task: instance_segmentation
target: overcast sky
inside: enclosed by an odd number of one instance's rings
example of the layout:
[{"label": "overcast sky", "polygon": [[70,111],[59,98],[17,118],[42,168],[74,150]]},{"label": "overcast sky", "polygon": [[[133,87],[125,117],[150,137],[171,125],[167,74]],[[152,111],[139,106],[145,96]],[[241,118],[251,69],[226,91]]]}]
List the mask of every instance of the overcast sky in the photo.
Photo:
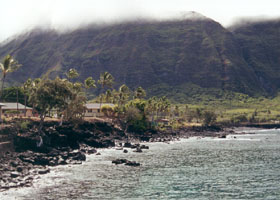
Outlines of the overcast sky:
[{"label": "overcast sky", "polygon": [[190,11],[196,11],[221,23],[222,25],[227,26],[240,17],[250,17],[273,18],[280,17],[280,0],[0,0],[0,42],[15,34],[18,34],[24,31],[29,30],[38,25],[45,25],[59,29],[71,29],[81,25],[93,22],[113,22],[133,18],[137,18],[148,17],[164,19],[179,16],[185,12]]}]

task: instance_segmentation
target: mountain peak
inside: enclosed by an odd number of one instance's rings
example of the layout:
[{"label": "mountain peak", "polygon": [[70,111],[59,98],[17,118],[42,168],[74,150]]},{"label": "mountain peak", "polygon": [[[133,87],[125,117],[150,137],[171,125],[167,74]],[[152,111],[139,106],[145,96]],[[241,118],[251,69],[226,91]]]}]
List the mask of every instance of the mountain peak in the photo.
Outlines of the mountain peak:
[{"label": "mountain peak", "polygon": [[[250,31],[239,31],[231,33],[214,21],[196,12],[186,12],[181,14],[181,18],[175,20],[165,21],[130,22],[97,28],[92,27],[77,29],[76,31],[57,34],[53,31],[37,30],[25,35],[24,39],[9,42],[0,48],[0,58],[10,53],[23,65],[20,69],[9,76],[10,83],[23,82],[28,78],[34,78],[47,75],[51,78],[58,76],[64,76],[64,72],[74,67],[80,72],[80,80],[92,75],[95,80],[101,72],[108,71],[115,77],[116,85],[124,83],[133,89],[141,85],[145,89],[155,89],[153,94],[167,93],[171,94],[176,88],[183,94],[181,102],[187,94],[183,87],[190,83],[202,88],[215,88],[221,91],[230,90],[250,94],[260,93],[264,91],[275,91],[280,86],[279,59],[279,26],[267,27],[262,31],[254,29]],[[260,38],[257,34],[262,34]],[[165,89],[167,84],[169,88]]]},{"label": "mountain peak", "polygon": [[193,11],[187,11],[189,12],[184,12],[182,13],[182,17],[185,19],[203,19],[205,20],[210,19],[200,13]]}]

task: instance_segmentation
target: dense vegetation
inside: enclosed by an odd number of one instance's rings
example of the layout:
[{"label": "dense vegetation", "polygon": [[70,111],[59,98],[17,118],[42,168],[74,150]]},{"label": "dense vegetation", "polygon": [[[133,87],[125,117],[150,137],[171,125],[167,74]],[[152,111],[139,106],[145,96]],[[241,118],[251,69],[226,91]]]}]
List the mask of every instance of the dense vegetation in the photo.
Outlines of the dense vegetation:
[{"label": "dense vegetation", "polygon": [[[140,85],[135,91],[131,91],[129,87],[124,84],[120,86],[118,90],[113,89],[114,81],[114,77],[108,72],[101,73],[97,83],[91,76],[87,78],[82,82],[76,81],[80,74],[74,69],[70,69],[66,74],[67,79],[62,79],[58,77],[54,79],[45,78],[43,79],[37,78],[33,80],[29,78],[21,87],[14,87],[2,89],[1,92],[2,100],[8,100],[14,97],[16,92],[16,103],[20,101],[24,95],[24,102],[25,106],[29,104],[33,106],[33,110],[39,114],[40,122],[39,130],[43,136],[44,134],[42,130],[46,116],[55,111],[56,115],[61,116],[61,124],[64,116],[67,121],[78,123],[83,121],[86,108],[85,106],[87,99],[85,92],[91,88],[97,88],[96,82],[100,87],[98,97],[92,100],[100,103],[101,111],[109,118],[120,126],[127,132],[144,132],[149,129],[157,129],[161,127],[160,119],[168,120],[169,125],[174,125],[171,120],[178,124],[180,116],[178,106],[172,106],[169,100],[165,97],[160,98],[154,97],[145,100],[146,92]],[[197,121],[203,119],[203,125],[209,125],[216,121],[216,113],[209,111],[202,111],[197,109],[196,115]],[[105,105],[101,104],[105,101],[107,103],[112,103],[116,106]],[[7,57],[17,63],[9,54],[4,60],[4,64]],[[6,71],[2,69],[3,81]],[[192,112],[185,110],[188,115]],[[199,111],[199,117],[197,114]]]},{"label": "dense vegetation", "polygon": [[[140,86],[133,91],[123,83],[118,89],[114,89],[114,77],[108,72],[101,73],[98,81],[95,81],[91,76],[87,78],[82,82],[78,81],[79,73],[74,69],[70,69],[66,74],[67,79],[62,79],[58,77],[54,79],[43,78],[29,79],[20,87],[14,87],[6,88],[1,92],[3,101],[9,101],[13,99],[19,102],[24,100],[24,104],[31,106],[39,113],[41,123],[39,128],[42,128],[46,116],[53,110],[60,116],[75,123],[78,123],[83,120],[85,111],[85,104],[87,101],[86,91],[90,89],[94,89],[99,91],[99,95],[90,101],[100,102],[100,107],[103,102],[116,104],[115,106],[103,105],[100,110],[102,112],[115,123],[122,127],[123,130],[131,132],[143,132],[149,129],[176,128],[192,125],[210,125],[218,122],[224,124],[230,124],[270,122],[275,122],[279,120],[280,107],[278,106],[279,98],[270,99],[260,98],[252,98],[247,95],[230,92],[225,95],[211,99],[209,96],[206,101],[202,100],[195,105],[189,104],[172,104],[165,96],[160,98],[154,96],[147,99],[146,91]],[[203,94],[196,96],[203,99]]]},{"label": "dense vegetation", "polygon": [[[280,21],[269,21],[249,23],[225,29],[219,24],[208,18],[196,20],[183,20],[159,22],[155,21],[133,22],[100,27],[91,26],[68,33],[60,34],[50,30],[48,31],[36,30],[0,46],[0,56],[12,62],[4,62],[13,69],[18,68],[19,64],[6,56],[9,52],[23,65],[16,71],[6,68],[6,72],[2,80],[12,87],[1,90],[1,95],[4,101],[18,101],[36,107],[36,99],[30,99],[30,84],[44,84],[48,85],[59,84],[63,81],[70,88],[67,106],[63,108],[66,116],[82,116],[74,112],[78,110],[83,110],[80,102],[84,103],[88,100],[96,102],[111,102],[117,105],[117,109],[102,107],[103,112],[109,117],[126,122],[126,129],[132,128],[141,130],[145,127],[152,127],[158,119],[169,118],[171,125],[198,123],[210,124],[215,121],[225,123],[274,122],[279,120],[280,107],[278,105],[279,99],[278,92],[280,84],[280,51],[279,43]],[[168,105],[163,112],[159,102],[164,102]],[[74,92],[77,98],[72,98]],[[65,108],[72,105],[71,109]]]}]

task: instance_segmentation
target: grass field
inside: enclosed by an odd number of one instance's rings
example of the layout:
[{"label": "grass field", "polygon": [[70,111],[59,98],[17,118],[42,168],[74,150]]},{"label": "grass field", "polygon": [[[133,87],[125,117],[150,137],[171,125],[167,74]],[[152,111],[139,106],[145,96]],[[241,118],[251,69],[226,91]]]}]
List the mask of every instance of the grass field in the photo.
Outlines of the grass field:
[{"label": "grass field", "polygon": [[179,104],[180,110],[184,110],[187,105],[189,110],[195,112],[196,109],[206,110],[210,110],[214,112],[217,116],[217,122],[237,122],[235,123],[242,122],[270,122],[274,123],[275,122],[280,121],[280,95],[270,99],[269,98],[259,97],[260,98],[247,97],[243,99],[219,100],[220,99],[215,100],[199,102],[195,104]]}]

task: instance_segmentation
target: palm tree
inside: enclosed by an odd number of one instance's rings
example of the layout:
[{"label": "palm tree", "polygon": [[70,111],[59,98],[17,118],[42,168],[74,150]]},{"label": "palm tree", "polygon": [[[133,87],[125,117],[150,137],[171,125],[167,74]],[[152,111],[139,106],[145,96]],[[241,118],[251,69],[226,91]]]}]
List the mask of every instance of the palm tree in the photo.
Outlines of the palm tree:
[{"label": "palm tree", "polygon": [[26,118],[26,111],[27,97],[29,94],[28,95],[29,91],[29,87],[30,88],[32,84],[32,80],[29,78],[23,85],[22,87],[24,92],[24,107],[25,105],[24,115]]},{"label": "palm tree", "polygon": [[79,75],[79,73],[77,72],[78,71],[72,68],[66,73],[66,75],[68,78],[69,79],[74,79],[78,77]]},{"label": "palm tree", "polygon": [[146,93],[144,89],[140,86],[140,87],[137,88],[134,93],[134,98],[142,99],[143,98],[146,96]]},{"label": "palm tree", "polygon": [[95,80],[91,77],[88,77],[84,82],[85,87],[89,89],[90,88],[96,88]]},{"label": "palm tree", "polygon": [[13,59],[11,55],[7,55],[4,59],[3,63],[4,64],[0,63],[0,68],[2,71],[2,85],[1,89],[0,102],[2,99],[3,92],[5,80],[8,73],[12,72],[18,69],[21,65],[19,65],[17,61]]},{"label": "palm tree", "polygon": [[32,103],[32,112],[34,112],[35,101],[34,99],[35,95],[40,83],[42,80],[39,78],[35,78],[37,79],[31,80],[30,78],[24,83],[24,87],[25,87],[29,97],[28,100],[29,103]]},{"label": "palm tree", "polygon": [[[101,86],[101,94],[106,86],[107,87],[111,88],[113,84],[114,79],[112,75],[108,72],[105,72],[100,74],[100,80],[99,78],[98,82]],[[101,97],[100,100],[100,110],[101,108],[103,97],[103,95],[99,96]]]},{"label": "palm tree", "polygon": [[105,97],[106,103],[111,103],[111,102],[113,95],[111,90],[109,88],[105,93]]},{"label": "palm tree", "polygon": [[[161,117],[163,117],[165,118],[166,117],[166,113],[168,113],[170,109],[171,104],[170,103],[168,99],[164,96],[159,99],[160,103],[160,111],[159,109]],[[163,113],[163,116],[162,115]]]},{"label": "palm tree", "polygon": [[155,97],[153,97],[149,99],[148,98],[147,105],[147,109],[146,107],[147,113],[148,114],[151,116],[152,125],[154,123],[155,117],[156,112],[157,114],[158,104],[158,98],[154,96]]},{"label": "palm tree", "polygon": [[117,90],[113,89],[112,92],[112,103],[115,104],[119,102],[119,92]]},{"label": "palm tree", "polygon": [[113,84],[114,79],[112,75],[108,72],[105,72],[100,74],[100,79],[98,81],[99,84],[101,85],[102,89],[106,86],[111,88]]},{"label": "palm tree", "polygon": [[130,89],[124,84],[120,86],[119,91],[119,103],[117,104],[121,105],[125,104],[129,97],[130,93]]}]

